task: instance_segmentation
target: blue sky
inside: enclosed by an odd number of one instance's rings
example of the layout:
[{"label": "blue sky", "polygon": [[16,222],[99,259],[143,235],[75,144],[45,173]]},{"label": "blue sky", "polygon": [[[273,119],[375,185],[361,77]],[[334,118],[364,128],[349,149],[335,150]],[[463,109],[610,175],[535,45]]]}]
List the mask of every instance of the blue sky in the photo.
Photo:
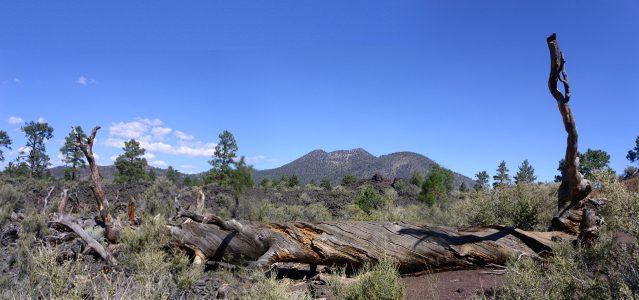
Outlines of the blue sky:
[{"label": "blue sky", "polygon": [[548,91],[549,55],[545,38],[554,32],[565,55],[572,94],[571,103],[579,133],[579,150],[600,149],[611,155],[611,167],[619,173],[630,163],[625,157],[639,133],[636,120],[639,107],[639,2],[635,1],[301,1],[133,1],[88,2],[70,1],[3,1],[0,6],[0,126],[13,140],[13,151],[5,150],[6,164],[27,141],[18,128],[25,122],[43,120],[54,128],[54,137],[47,145],[47,152],[56,166],[61,142],[75,124],[87,130],[101,125],[94,150],[99,156],[98,164],[108,165],[121,152],[122,141],[132,138],[143,141],[151,165],[165,168],[170,165],[184,172],[205,172],[219,134],[228,129],[235,137],[240,150],[258,170],[279,167],[317,148],[329,151],[362,148],[377,156],[405,150],[422,154],[469,178],[485,169],[492,176],[503,159],[514,176],[518,166],[527,158],[541,181],[551,181],[565,150],[566,135],[556,103]]}]

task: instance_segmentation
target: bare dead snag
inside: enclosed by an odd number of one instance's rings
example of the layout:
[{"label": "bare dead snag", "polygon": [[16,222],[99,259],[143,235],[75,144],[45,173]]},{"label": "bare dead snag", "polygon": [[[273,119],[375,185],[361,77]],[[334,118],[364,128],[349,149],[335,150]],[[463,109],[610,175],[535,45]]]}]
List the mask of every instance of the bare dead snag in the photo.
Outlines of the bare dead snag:
[{"label": "bare dead snag", "polygon": [[87,139],[85,143],[72,125],[73,132],[76,138],[76,142],[74,144],[82,150],[89,164],[92,175],[92,182],[91,189],[96,199],[100,216],[105,225],[105,235],[108,241],[112,243],[115,243],[119,237],[119,232],[113,224],[109,210],[109,205],[108,201],[104,196],[99,180],[99,174],[92,150],[93,143],[97,132],[101,127],[99,126],[94,127],[91,134]]},{"label": "bare dead snag", "polygon": [[[589,208],[592,215],[587,223],[584,219],[584,207],[586,198],[592,190],[591,182],[586,180],[579,171],[579,160],[577,156],[578,144],[578,134],[573,113],[568,103],[571,96],[569,81],[565,68],[565,60],[563,52],[559,51],[555,32],[547,38],[547,43],[550,51],[551,67],[548,84],[550,92],[557,102],[568,137],[565,158],[566,163],[562,173],[562,181],[558,191],[558,212],[552,220],[549,230],[562,231],[575,234],[586,231],[591,239],[594,233],[598,233],[598,226],[594,219],[594,207]],[[557,87],[557,81],[562,81],[565,92],[565,97]]]},{"label": "bare dead snag", "polygon": [[135,200],[133,196],[132,197],[131,195],[130,200],[128,207],[128,220],[130,225],[138,224],[137,223],[137,219],[135,216]]},{"label": "bare dead snag", "polygon": [[[106,250],[99,242],[92,237],[78,224],[69,218],[66,212],[66,207],[68,196],[68,191],[66,188],[61,195],[62,198],[58,207],[59,217],[56,221],[49,222],[52,226],[62,231],[68,232],[72,232],[86,242],[88,247],[97,252],[105,261],[108,265],[117,265],[117,262],[111,253]],[[46,242],[58,243],[73,238],[73,235],[63,235],[57,238],[50,236],[45,238]]]},{"label": "bare dead snag", "polygon": [[52,187],[48,193],[47,197],[44,198],[44,203],[42,212],[43,214],[46,213],[47,206],[48,200],[48,199],[51,195],[51,194],[53,191],[55,187],[55,185],[53,186]]}]

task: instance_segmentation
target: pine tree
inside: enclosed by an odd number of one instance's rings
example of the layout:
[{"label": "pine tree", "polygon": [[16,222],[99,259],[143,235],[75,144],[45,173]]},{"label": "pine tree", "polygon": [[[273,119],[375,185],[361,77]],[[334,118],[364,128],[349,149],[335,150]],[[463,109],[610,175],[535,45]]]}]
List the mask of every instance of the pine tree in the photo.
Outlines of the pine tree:
[{"label": "pine tree", "polygon": [[281,175],[280,180],[279,178],[279,183],[282,184],[284,184],[286,187],[288,184],[288,180],[289,180],[286,175]]},{"label": "pine tree", "polygon": [[194,177],[192,181],[192,186],[200,186],[201,182],[199,178],[198,177]]},{"label": "pine tree", "polygon": [[296,175],[292,175],[290,179],[289,178],[288,187],[291,188],[296,186],[300,186],[300,185],[299,181]]},{"label": "pine tree", "polygon": [[136,183],[147,178],[143,168],[147,165],[147,160],[143,156],[146,150],[144,148],[140,148],[140,143],[133,139],[126,141],[122,149],[126,152],[118,156],[115,163],[117,170],[114,174],[115,176],[114,182],[119,183],[127,183],[131,184]]},{"label": "pine tree", "polygon": [[429,175],[426,179],[422,185],[422,190],[420,194],[420,200],[431,206],[440,200],[446,198],[446,188],[444,184],[444,176],[438,172],[433,172],[431,171]]},{"label": "pine tree", "polygon": [[329,190],[333,188],[332,187],[330,181],[326,179],[322,179],[320,183],[320,188],[324,188]]},{"label": "pine tree", "polygon": [[509,173],[508,175],[509,170],[506,168],[506,164],[505,161],[502,161],[499,166],[497,170],[497,175],[493,176],[493,180],[495,180],[494,184],[493,182],[493,187],[499,187],[510,184],[511,180]]},{"label": "pine tree", "polygon": [[[86,169],[86,163],[84,159],[84,154],[79,146],[75,146],[76,136],[72,130],[66,138],[65,136],[65,143],[60,149],[63,157],[62,160],[66,165],[71,165],[65,169],[65,180],[66,178],[66,174],[69,173],[69,180],[75,180],[77,173],[79,178],[80,169]],[[87,136],[82,130],[81,126],[76,126],[75,129],[78,134],[83,142],[86,143]]]},{"label": "pine tree", "polygon": [[463,193],[468,192],[469,190],[463,181],[462,184],[460,186],[459,191]]},{"label": "pine tree", "polygon": [[169,166],[165,174],[166,179],[177,185],[179,182],[179,172],[171,166]]},{"label": "pine tree", "polygon": [[186,176],[183,180],[182,184],[185,185],[190,186],[192,183],[192,181],[190,177],[188,176]]},{"label": "pine tree", "polygon": [[270,182],[271,181],[267,178],[263,178],[259,184],[259,186],[266,187],[268,187]]},{"label": "pine tree", "polygon": [[423,177],[421,173],[419,171],[415,170],[409,182],[410,183],[417,186],[421,186],[423,182]]},{"label": "pine tree", "polygon": [[477,179],[476,181],[478,184],[474,187],[476,191],[477,190],[481,189],[487,186],[488,186],[489,176],[487,173],[487,171],[482,171],[475,175]]},{"label": "pine tree", "polygon": [[5,131],[0,130],[0,162],[4,162],[5,158],[4,160],[3,152],[1,148],[4,147],[10,149],[8,150],[12,150],[10,146],[12,142],[8,135],[7,136],[7,132]]},{"label": "pine tree", "polygon": [[152,167],[151,167],[147,174],[147,178],[148,182],[155,182],[156,178],[156,174]]},{"label": "pine tree", "polygon": [[450,192],[454,190],[454,173],[449,169],[441,167],[439,164],[435,163],[434,162],[431,166],[431,172],[437,172],[439,173],[443,176],[444,180],[444,185],[446,189],[447,192]]},{"label": "pine tree", "polygon": [[227,177],[231,175],[232,166],[234,162],[233,158],[237,157],[236,154],[238,147],[233,135],[229,131],[225,130],[219,135],[220,141],[216,147],[214,152],[213,159],[209,163],[213,166],[210,172],[213,176],[218,173],[222,177]]},{"label": "pine tree", "polygon": [[29,162],[29,178],[33,178],[35,176],[39,178],[44,177],[46,168],[51,165],[49,157],[44,153],[46,152],[45,145],[45,141],[50,140],[53,136],[53,128],[48,125],[48,123],[36,123],[32,121],[29,123],[25,123],[25,127],[21,127],[21,131],[24,132],[27,138],[27,142],[26,146],[29,150],[28,155],[25,151],[21,151],[20,154],[27,154],[23,156]]},{"label": "pine tree", "polygon": [[519,170],[514,178],[515,178],[515,183],[518,184],[522,183],[527,184],[533,184],[537,178],[538,177],[534,175],[534,171],[533,167],[529,165],[528,160],[526,159],[519,168]]},{"label": "pine tree", "polygon": [[315,187],[317,186],[315,181],[313,178],[310,182],[311,185]]},{"label": "pine tree", "polygon": [[[576,152],[580,162],[579,167],[579,171],[585,178],[589,180],[593,180],[594,178],[593,171],[601,169],[607,169],[612,172],[614,171],[609,167],[610,157],[605,151],[601,150],[592,150],[590,148],[584,153]],[[557,170],[561,173],[565,165],[565,159],[561,159]],[[560,182],[562,179],[561,175],[555,177],[555,182]]]},{"label": "pine tree", "polygon": [[635,146],[633,150],[629,150],[627,155],[626,157],[630,162],[634,162],[637,161],[639,165],[639,137],[638,135],[635,142]]}]

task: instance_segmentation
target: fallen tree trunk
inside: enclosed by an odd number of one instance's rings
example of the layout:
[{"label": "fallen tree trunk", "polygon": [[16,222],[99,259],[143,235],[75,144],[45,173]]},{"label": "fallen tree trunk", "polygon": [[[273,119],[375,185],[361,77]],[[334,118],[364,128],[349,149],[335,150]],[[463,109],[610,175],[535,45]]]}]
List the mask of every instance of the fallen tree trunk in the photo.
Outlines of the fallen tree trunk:
[{"label": "fallen tree trunk", "polygon": [[521,255],[535,256],[552,252],[555,237],[574,240],[576,236],[560,232],[527,232],[509,227],[496,225],[468,228],[464,230],[406,222],[332,222],[310,223],[302,222],[242,224],[234,220],[226,221],[214,215],[203,216],[191,211],[182,210],[176,200],[178,216],[192,220],[176,226],[166,226],[173,238],[173,244],[183,248],[195,256],[197,260],[209,260],[235,262],[242,261],[256,261],[259,266],[267,266],[277,262],[296,262],[314,265],[339,265],[357,267],[365,263],[376,263],[383,254],[396,260],[403,271],[466,269],[481,267],[490,264],[505,264],[508,260]]}]

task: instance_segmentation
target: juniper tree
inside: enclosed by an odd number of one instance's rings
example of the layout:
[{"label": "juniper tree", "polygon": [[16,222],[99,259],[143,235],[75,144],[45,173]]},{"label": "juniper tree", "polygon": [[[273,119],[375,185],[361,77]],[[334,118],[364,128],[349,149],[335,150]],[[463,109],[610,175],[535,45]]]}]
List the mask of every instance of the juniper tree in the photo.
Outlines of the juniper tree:
[{"label": "juniper tree", "polygon": [[509,170],[507,169],[505,161],[502,161],[499,166],[497,170],[497,175],[493,176],[493,180],[495,180],[494,184],[493,182],[493,187],[498,187],[506,185],[510,183],[511,181],[510,175],[508,174]]},{"label": "juniper tree", "polygon": [[341,185],[343,186],[349,184],[358,182],[358,178],[355,176],[351,174],[349,174],[344,176]]},{"label": "juniper tree", "polygon": [[514,177],[516,185],[522,183],[526,184],[530,184],[534,183],[537,178],[538,177],[534,175],[534,168],[530,165],[529,164],[527,158],[518,168],[520,169]]},{"label": "juniper tree", "polygon": [[154,167],[151,167],[147,174],[147,178],[148,182],[155,182],[156,178],[156,174],[153,168]]},{"label": "juniper tree", "polygon": [[322,179],[320,183],[320,188],[331,189],[332,187],[330,181],[326,179]]},{"label": "juniper tree", "polygon": [[444,184],[444,176],[438,172],[433,172],[431,171],[429,175],[426,179],[422,185],[422,190],[420,194],[420,200],[431,206],[440,200],[446,197],[446,188]]},{"label": "juniper tree", "polygon": [[316,186],[317,186],[315,181],[313,178],[310,182],[311,185],[315,187]]},{"label": "juniper tree", "polygon": [[[68,167],[64,169],[65,175],[69,174],[69,180],[76,180],[76,173],[78,173],[78,178],[82,168],[83,169],[86,169],[86,163],[84,159],[85,156],[80,147],[75,144],[76,140],[76,136],[72,130],[65,139],[64,145],[60,148],[63,158],[62,160]],[[80,125],[74,128],[82,141],[86,143],[87,136],[82,129]]]},{"label": "juniper tree", "polygon": [[125,142],[123,149],[125,152],[117,157],[114,164],[118,170],[114,173],[115,177],[114,182],[119,183],[127,183],[131,184],[136,183],[147,178],[143,168],[148,165],[146,158],[143,157],[146,150],[140,147],[140,143],[133,139]]},{"label": "juniper tree", "polygon": [[443,177],[444,181],[444,185],[446,189],[447,192],[454,190],[454,173],[449,169],[441,167],[439,164],[435,163],[434,162],[431,166],[431,172],[436,172],[440,173]]},{"label": "juniper tree", "polygon": [[29,123],[25,122],[25,126],[21,127],[21,130],[27,138],[26,146],[29,150],[28,154],[26,150],[20,151],[20,155],[27,154],[21,157],[27,159],[29,166],[29,179],[33,178],[34,174],[38,177],[44,176],[46,168],[51,165],[49,161],[49,156],[46,155],[45,142],[53,137],[53,128],[48,125],[48,123],[37,123],[33,121]]},{"label": "juniper tree", "polygon": [[265,187],[269,187],[268,186],[270,182],[271,181],[267,178],[263,178],[259,184],[259,186]]},{"label": "juniper tree", "polygon": [[3,154],[2,147],[9,148],[7,149],[11,150],[11,147],[10,146],[12,142],[11,140],[7,134],[7,132],[5,131],[0,130],[0,161],[3,162],[5,161]]},{"label": "juniper tree", "polygon": [[460,186],[459,191],[464,193],[469,191],[469,190],[463,181],[462,184]]}]

